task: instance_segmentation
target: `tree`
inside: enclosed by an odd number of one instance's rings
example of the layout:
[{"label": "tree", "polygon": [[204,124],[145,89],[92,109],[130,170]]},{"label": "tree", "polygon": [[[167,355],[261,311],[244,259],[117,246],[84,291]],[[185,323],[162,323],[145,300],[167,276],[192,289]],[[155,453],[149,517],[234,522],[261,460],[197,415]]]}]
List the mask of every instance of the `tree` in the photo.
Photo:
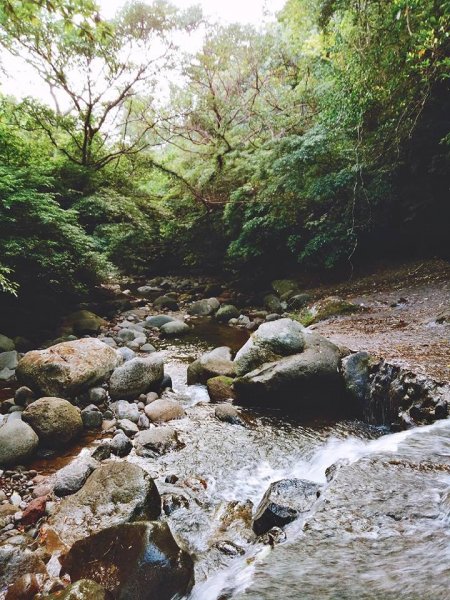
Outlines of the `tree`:
[{"label": "tree", "polygon": [[196,9],[179,14],[166,1],[148,5],[142,2],[129,3],[113,21],[103,21],[91,0],[75,0],[69,3],[40,2],[32,9],[28,9],[28,3],[8,2],[3,17],[12,13],[14,18],[0,18],[0,41],[9,52],[16,56],[22,56],[48,85],[55,104],[55,111],[33,100],[27,101],[25,110],[46,134],[52,144],[71,162],[83,168],[98,170],[120,157],[136,154],[149,146],[149,133],[155,126],[153,120],[140,130],[137,136],[131,136],[132,124],[137,117],[132,105],[138,94],[145,91],[147,97],[155,96],[158,85],[158,74],[172,65],[175,47],[171,34],[177,30],[192,30],[198,23],[200,15]]}]

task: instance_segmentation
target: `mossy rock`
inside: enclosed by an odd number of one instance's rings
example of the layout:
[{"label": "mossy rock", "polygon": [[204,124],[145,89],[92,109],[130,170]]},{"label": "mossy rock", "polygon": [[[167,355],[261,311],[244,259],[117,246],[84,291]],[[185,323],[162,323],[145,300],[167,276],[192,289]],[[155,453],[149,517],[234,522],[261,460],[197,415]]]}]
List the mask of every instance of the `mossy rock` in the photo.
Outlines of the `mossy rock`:
[{"label": "mossy rock", "polygon": [[225,376],[217,376],[212,378],[208,379],[207,383],[207,387],[208,393],[212,402],[225,402],[231,399],[235,399],[235,394],[233,388],[233,378]]},{"label": "mossy rock", "polygon": [[349,302],[341,298],[334,296],[330,296],[317,302],[311,306],[304,309],[296,316],[296,319],[305,326],[307,326],[332,317],[353,314],[365,310],[365,308],[360,305]]}]

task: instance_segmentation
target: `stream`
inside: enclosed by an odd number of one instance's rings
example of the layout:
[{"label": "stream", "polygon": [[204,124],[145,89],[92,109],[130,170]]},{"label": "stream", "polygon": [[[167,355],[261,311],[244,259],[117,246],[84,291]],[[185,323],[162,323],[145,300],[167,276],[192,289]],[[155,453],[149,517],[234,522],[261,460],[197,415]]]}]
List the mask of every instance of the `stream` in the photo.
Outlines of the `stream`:
[{"label": "stream", "polygon": [[[176,510],[167,518],[173,533],[196,560],[196,583],[188,600],[245,599],[259,600],[292,599],[447,598],[450,578],[450,530],[448,526],[450,507],[450,419],[433,425],[392,434],[361,422],[316,420],[305,423],[273,412],[243,411],[249,420],[246,427],[221,422],[216,419],[205,386],[186,386],[186,369],[189,362],[208,349],[225,344],[237,351],[248,335],[241,330],[219,325],[209,320],[200,320],[191,336],[176,342],[161,342],[167,371],[173,378],[175,391],[182,395],[187,416],[174,424],[185,447],[154,460],[140,458],[132,454],[129,459],[143,467],[154,477],[161,494],[180,492],[180,488],[165,482],[168,473],[190,483],[182,489],[189,505]],[[325,491],[310,513],[286,527],[286,541],[273,548],[256,542],[251,531],[251,515],[270,483],[284,478],[301,478],[324,484]],[[339,460],[345,467],[327,484],[325,470]],[[217,548],[224,545],[240,549],[232,557]],[[186,493],[191,485],[192,496]]]}]

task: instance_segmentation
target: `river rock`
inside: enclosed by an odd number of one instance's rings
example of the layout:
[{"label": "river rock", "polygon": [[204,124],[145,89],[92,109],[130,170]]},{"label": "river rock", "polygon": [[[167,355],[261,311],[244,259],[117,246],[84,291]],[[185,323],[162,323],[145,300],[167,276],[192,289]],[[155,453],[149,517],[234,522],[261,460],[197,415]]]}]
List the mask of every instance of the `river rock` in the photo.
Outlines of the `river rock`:
[{"label": "river rock", "polygon": [[235,395],[233,387],[234,379],[229,377],[223,376],[217,376],[207,380],[207,387],[208,393],[212,402],[226,402],[235,399]]},{"label": "river rock", "polygon": [[137,434],[134,439],[135,450],[137,455],[148,458],[152,458],[166,453],[172,450],[176,450],[182,446],[178,439],[176,431],[171,427],[153,427]]},{"label": "river rock", "polygon": [[103,416],[99,409],[96,405],[92,404],[84,408],[81,412],[81,414],[83,425],[86,429],[98,429],[102,426]]},{"label": "river rock", "polygon": [[161,296],[157,298],[156,298],[153,303],[155,307],[160,309],[163,308],[174,311],[177,311],[179,308],[177,301],[173,298],[169,296]]},{"label": "river rock", "polygon": [[117,428],[122,431],[128,437],[133,437],[139,431],[138,427],[136,423],[134,423],[128,419],[121,419],[117,421]]},{"label": "river rock", "polygon": [[305,329],[301,324],[291,319],[286,318],[274,321],[263,323],[258,329],[249,339],[236,355],[234,362],[237,375],[240,376],[259,367],[265,363],[272,362],[282,357],[300,353],[304,350],[305,344],[305,339],[304,335]]},{"label": "river rock", "polygon": [[139,466],[126,462],[112,462],[100,466],[90,475],[85,484],[78,492],[63,499],[49,519],[48,524],[58,535],[63,543],[70,546],[77,540],[111,526],[139,520],[151,520],[157,518],[161,512],[161,502],[159,494],[153,479]]},{"label": "river rock", "polygon": [[164,364],[161,355],[153,354],[145,358],[137,357],[127,362],[114,370],[111,376],[109,384],[109,391],[111,398],[115,399],[124,398],[135,398],[141,394],[149,391],[153,388],[157,387],[164,377]]},{"label": "river rock", "polygon": [[108,528],[75,543],[63,560],[61,572],[69,574],[72,580],[89,579],[102,584],[116,599],[143,600],[152,598],[160,600],[170,600],[175,597],[184,597],[193,585],[194,575],[192,558],[177,545],[167,524],[158,522],[124,524]]},{"label": "river rock", "polygon": [[355,404],[355,406],[360,414],[364,414],[366,407],[366,403],[368,402],[370,391],[369,366],[370,360],[370,355],[365,352],[358,352],[344,358],[341,365],[346,391]]},{"label": "river rock", "polygon": [[305,324],[310,325],[329,318],[335,316],[350,314],[364,310],[362,306],[345,300],[336,296],[331,296],[322,299],[312,305],[309,309],[305,309]]},{"label": "river rock", "polygon": [[39,556],[26,547],[25,544],[16,544],[9,541],[4,543],[0,544],[0,590],[12,584],[25,573],[37,573],[48,574],[45,565]]},{"label": "river rock", "polygon": [[229,305],[224,305],[220,307],[216,313],[215,318],[220,322],[227,323],[230,319],[235,318],[239,318],[240,312],[234,305],[228,304]]},{"label": "river rock", "polygon": [[209,298],[207,299],[199,300],[191,304],[187,311],[189,315],[198,316],[209,316],[215,313],[219,309],[220,305],[219,301],[215,298]]},{"label": "river rock", "polygon": [[68,335],[73,333],[78,336],[87,335],[94,335],[98,333],[102,327],[105,327],[109,324],[103,319],[91,311],[85,310],[79,310],[68,315],[64,320],[60,329],[60,335]]},{"label": "river rock", "polygon": [[278,313],[278,314],[283,312],[283,308],[279,297],[273,294],[269,294],[264,297],[264,306],[266,310],[270,313]]},{"label": "river rock", "polygon": [[19,406],[25,406],[35,400],[35,395],[33,391],[29,388],[25,386],[20,386],[16,391],[14,395],[15,404]]},{"label": "river rock", "polygon": [[15,345],[14,341],[10,338],[2,334],[0,334],[0,352],[7,352],[15,350]]},{"label": "river rock", "polygon": [[151,422],[166,422],[171,420],[183,418],[185,415],[185,411],[178,401],[170,399],[160,398],[145,407],[145,413]]},{"label": "river rock", "polygon": [[98,466],[98,462],[89,456],[79,458],[61,469],[56,474],[54,484],[54,491],[57,496],[66,496],[75,493],[82,487],[89,476]]},{"label": "river rock", "polygon": [[300,411],[314,411],[328,407],[339,411],[343,409],[342,396],[343,383],[339,372],[340,356],[339,348],[323,337],[305,330],[304,335],[305,346],[303,352],[284,357],[272,362],[267,363],[235,380],[234,387],[238,400],[247,403],[260,403],[271,406],[285,406]]},{"label": "river rock", "polygon": [[10,351],[0,353],[0,372],[4,369],[8,369],[13,371],[17,368],[18,362],[18,353],[14,350]]},{"label": "river rock", "polygon": [[152,344],[148,343],[144,343],[140,348],[140,352],[148,354],[156,352],[156,349]]},{"label": "river rock", "polygon": [[111,403],[110,408],[113,412],[114,416],[118,419],[127,419],[133,422],[133,423],[137,423],[139,418],[139,410],[136,404],[125,400],[121,400]]},{"label": "river rock", "polygon": [[160,328],[161,336],[164,337],[177,337],[189,333],[190,328],[187,323],[180,320],[175,320],[165,324]]},{"label": "river rock", "polygon": [[288,308],[291,310],[298,310],[302,309],[311,301],[311,297],[305,293],[300,294],[296,294],[289,298],[288,303]]},{"label": "river rock", "polygon": [[42,574],[34,574],[28,573],[18,578],[11,586],[9,586],[4,600],[33,600],[38,592],[40,592],[42,588],[43,578]]},{"label": "river rock", "polygon": [[44,350],[28,352],[19,362],[16,372],[17,379],[21,383],[48,396],[55,396],[72,397],[98,383],[106,380],[110,374],[121,362],[115,350],[98,340],[91,338],[87,338],[58,344]]},{"label": "river rock", "polygon": [[187,382],[189,386],[198,383],[205,384],[209,379],[220,375],[232,378],[235,374],[235,366],[231,358],[231,350],[227,347],[219,347],[203,355],[188,366],[187,375]]},{"label": "river rock", "polygon": [[115,455],[119,457],[123,457],[128,455],[131,451],[133,447],[131,440],[127,437],[123,431],[119,431],[112,439],[109,444],[111,452]]},{"label": "river rock", "polygon": [[129,328],[126,328],[122,329],[118,332],[117,337],[123,342],[129,342],[135,340],[135,339],[140,337],[140,333],[139,332]]},{"label": "river rock", "polygon": [[9,420],[0,427],[0,465],[5,466],[20,464],[29,460],[37,450],[39,439],[34,430],[27,424],[19,419]]},{"label": "river rock", "polygon": [[215,415],[218,420],[232,424],[244,424],[244,423],[240,416],[238,409],[230,403],[225,402],[218,405],[215,409]]},{"label": "river rock", "polygon": [[105,588],[94,581],[86,579],[81,579],[65,588],[64,591],[58,591],[57,593],[46,596],[41,600],[111,600],[111,597],[109,593]]},{"label": "river rock", "polygon": [[69,402],[61,398],[53,397],[43,397],[30,404],[22,413],[23,420],[30,425],[37,434],[40,442],[44,446],[56,448],[62,447],[70,443],[81,433],[83,426],[80,410]]},{"label": "river rock", "polygon": [[162,326],[175,320],[174,318],[166,315],[157,315],[155,316],[151,316],[147,317],[144,326],[147,328],[151,328],[160,329]]},{"label": "river rock", "polygon": [[293,521],[302,513],[309,511],[319,496],[321,487],[313,482],[301,479],[286,479],[271,484],[256,510],[253,522],[253,530],[257,535],[261,535],[265,533],[275,526],[281,527]]}]

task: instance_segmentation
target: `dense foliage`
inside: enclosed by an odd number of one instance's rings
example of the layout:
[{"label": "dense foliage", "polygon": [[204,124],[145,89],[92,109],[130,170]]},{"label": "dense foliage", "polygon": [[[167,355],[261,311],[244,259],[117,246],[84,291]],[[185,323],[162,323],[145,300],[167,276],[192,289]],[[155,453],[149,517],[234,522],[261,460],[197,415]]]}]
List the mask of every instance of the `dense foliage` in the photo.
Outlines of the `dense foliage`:
[{"label": "dense foliage", "polygon": [[[105,21],[92,0],[61,2],[6,0],[0,8],[0,40],[5,56],[21,56],[49,87],[52,105],[36,98],[16,99],[2,95],[0,110],[0,288],[6,294],[56,294],[78,298],[115,271],[140,275],[186,268],[206,270],[226,269],[245,279],[280,275],[294,269],[332,270],[377,256],[414,252],[424,254],[447,252],[450,176],[450,0],[288,0],[277,21],[257,30],[248,26],[207,24],[196,9],[181,12],[165,2],[131,2],[112,21]],[[183,54],[176,43],[196,28],[203,37],[203,47],[194,56]]]}]

